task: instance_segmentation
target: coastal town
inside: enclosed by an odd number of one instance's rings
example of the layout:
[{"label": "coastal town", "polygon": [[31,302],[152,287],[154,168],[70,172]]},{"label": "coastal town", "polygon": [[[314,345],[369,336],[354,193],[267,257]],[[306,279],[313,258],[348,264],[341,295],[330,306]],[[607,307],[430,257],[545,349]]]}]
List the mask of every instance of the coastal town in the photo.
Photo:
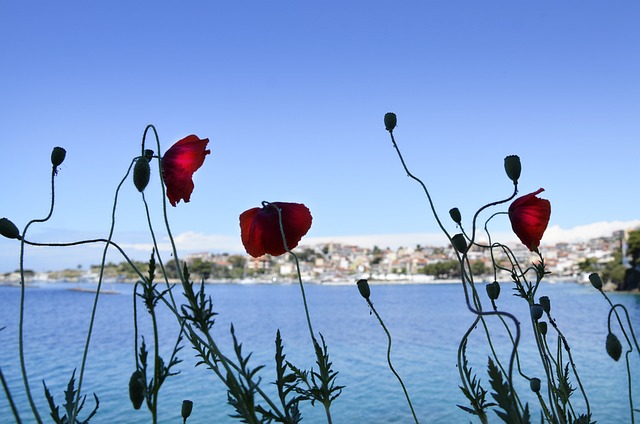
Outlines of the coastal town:
[{"label": "coastal town", "polygon": [[[246,254],[236,254],[203,252],[186,255],[184,259],[188,265],[192,280],[210,283],[220,282],[253,283],[284,283],[297,281],[297,266],[304,281],[325,284],[336,284],[352,282],[360,278],[368,278],[371,282],[394,283],[430,283],[458,280],[459,268],[455,253],[451,247],[415,245],[397,248],[377,247],[370,248],[338,243],[326,243],[315,245],[300,245],[295,250],[298,264],[291,255],[252,257]],[[588,274],[595,271],[600,272],[606,280],[613,280],[628,267],[625,241],[632,230],[618,231],[608,236],[575,243],[558,243],[554,245],[541,245],[541,251],[549,274],[546,280],[586,282]],[[475,279],[479,281],[510,281],[510,276],[505,270],[494,277],[491,264],[492,256],[498,263],[509,260],[503,248],[488,249],[475,247],[468,252],[469,262]],[[31,281],[97,281],[100,269],[96,264],[87,269],[56,270],[43,273],[25,272],[26,280]],[[123,262],[119,264],[107,264],[103,277],[111,281],[135,282],[138,278],[129,264]],[[521,244],[515,243],[507,248],[524,268],[540,258]],[[0,285],[20,282],[19,272],[0,274]],[[175,274],[175,264],[169,263],[166,268],[169,275]],[[145,273],[146,263],[136,262],[136,266]]]}]

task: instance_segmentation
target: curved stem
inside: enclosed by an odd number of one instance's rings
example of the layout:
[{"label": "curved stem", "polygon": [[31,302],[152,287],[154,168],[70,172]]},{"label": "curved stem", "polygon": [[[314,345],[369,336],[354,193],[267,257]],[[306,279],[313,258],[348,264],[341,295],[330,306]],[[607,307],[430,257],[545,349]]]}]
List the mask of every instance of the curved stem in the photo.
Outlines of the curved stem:
[{"label": "curved stem", "polygon": [[391,335],[387,328],[382,319],[373,305],[373,304],[368,297],[366,300],[369,306],[374,313],[379,322],[387,336],[388,341],[387,348],[387,362],[390,369],[399,381],[401,385],[415,422],[417,424],[419,423],[418,419],[408,393],[408,392],[402,379],[393,366],[391,360],[391,350],[392,340]]},{"label": "curved stem", "polygon": [[130,173],[135,161],[132,160],[126,173],[117,187],[114,198],[111,217],[111,224],[109,234],[103,251],[98,281],[91,314],[89,327],[86,340],[78,382],[78,387],[74,403],[74,409],[71,417],[70,422],[74,423],[78,412],[78,409],[81,396],[81,390],[91,337],[96,314],[100,291],[104,275],[104,268],[106,261],[106,257],[115,228],[116,216],[116,211],[119,192],[122,186]]},{"label": "curved stem", "polygon": [[94,243],[105,243],[113,247],[120,252],[123,257],[127,263],[131,266],[135,273],[142,279],[145,277],[143,275],[132,260],[128,256],[124,250],[117,244],[111,240],[100,238],[70,242],[54,243],[50,243],[36,242],[28,240],[24,240],[25,244],[33,246],[50,247],[68,247]]},{"label": "curved stem", "polygon": [[26,243],[24,239],[29,228],[32,224],[45,222],[49,220],[53,213],[55,201],[55,186],[54,181],[57,174],[57,168],[53,165],[51,175],[51,200],[49,212],[45,218],[32,220],[26,225],[22,233],[20,248],[20,255],[19,264],[21,284],[21,289],[19,315],[19,352],[21,371],[27,397],[35,418],[38,423],[42,422],[34,402],[30,389],[27,374],[24,356],[24,344],[23,340],[24,328],[24,309],[25,289],[24,266],[24,247]]},{"label": "curved stem", "polygon": [[[512,384],[513,365],[518,344],[520,337],[520,324],[516,317],[510,313],[501,311],[485,312],[475,308],[471,305],[468,292],[466,285],[466,281],[472,281],[464,269],[464,258],[466,254],[465,252],[461,258],[459,251],[454,250],[461,266],[461,271],[462,283],[468,308],[472,313],[480,315],[500,315],[508,317],[516,324],[516,343],[512,351],[511,356],[509,370],[509,384]],[[453,246],[452,238],[442,223],[435,209],[434,203],[426,186],[422,180],[412,174],[409,170],[406,164],[393,134],[393,130],[388,130],[394,147],[405,171],[408,176],[420,184],[427,198],[433,215],[438,225],[449,241]],[[480,209],[482,210],[493,205],[503,203],[514,197],[517,192],[517,186],[511,197],[505,200],[492,203]],[[475,234],[475,223],[478,213],[474,217],[474,228],[472,234]]]},{"label": "curved stem", "polygon": [[289,253],[294,259],[296,266],[298,280],[302,296],[303,303],[308,327],[312,341],[315,347],[317,343],[311,322],[310,315],[305,292],[304,285],[302,281],[299,263],[297,256],[289,249],[287,242],[282,219],[282,213],[280,209],[276,204],[264,201],[261,203],[266,207],[273,207],[277,211],[278,217],[279,227],[285,251]]}]

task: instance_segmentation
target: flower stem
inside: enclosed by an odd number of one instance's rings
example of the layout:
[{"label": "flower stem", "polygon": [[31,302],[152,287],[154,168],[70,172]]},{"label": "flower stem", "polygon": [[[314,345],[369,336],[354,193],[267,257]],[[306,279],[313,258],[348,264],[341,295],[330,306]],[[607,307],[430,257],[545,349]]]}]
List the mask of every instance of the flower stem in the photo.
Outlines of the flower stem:
[{"label": "flower stem", "polygon": [[17,409],[12,397],[7,383],[2,372],[1,367],[0,370],[0,381],[2,384],[4,390],[12,411],[17,424],[21,424],[21,420]]},{"label": "flower stem", "polygon": [[117,203],[119,192],[121,188],[128,176],[134,164],[132,160],[125,175],[120,182],[116,189],[112,210],[110,231],[103,251],[98,281],[91,314],[90,320],[81,366],[78,382],[78,387],[74,402],[74,407],[70,422],[74,423],[79,410],[81,395],[81,390],[91,337],[96,314],[100,291],[104,276],[104,269],[106,261],[106,257],[115,228]]},{"label": "flower stem", "polygon": [[401,385],[405,396],[409,406],[414,420],[416,424],[420,423],[419,422],[417,417],[413,406],[409,396],[408,392],[402,379],[393,366],[391,360],[391,353],[392,339],[391,335],[379,314],[372,303],[369,298],[366,298],[367,303],[375,315],[387,336],[388,341],[387,348],[387,361],[390,369],[396,377]]},{"label": "flower stem", "polygon": [[34,402],[30,389],[27,374],[24,356],[24,345],[23,341],[24,327],[24,311],[25,289],[24,266],[24,254],[25,238],[29,227],[34,223],[40,223],[48,221],[52,215],[55,202],[55,186],[54,181],[57,174],[57,168],[53,165],[51,176],[51,200],[49,212],[45,218],[32,220],[26,225],[23,231],[20,246],[20,255],[19,264],[21,284],[20,309],[19,312],[19,351],[21,371],[27,397],[35,418],[38,423],[42,422]]}]

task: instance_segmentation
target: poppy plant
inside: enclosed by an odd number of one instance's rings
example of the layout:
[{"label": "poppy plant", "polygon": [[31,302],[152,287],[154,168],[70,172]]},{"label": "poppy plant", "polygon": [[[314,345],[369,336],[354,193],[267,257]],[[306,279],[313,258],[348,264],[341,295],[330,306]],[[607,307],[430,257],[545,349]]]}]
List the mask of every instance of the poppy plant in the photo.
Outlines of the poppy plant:
[{"label": "poppy plant", "polygon": [[524,245],[532,251],[537,251],[541,239],[547,227],[550,218],[551,208],[549,200],[537,198],[537,194],[541,193],[545,189],[541,188],[536,191],[518,198],[510,205],[508,213],[514,233],[515,233]]},{"label": "poppy plant", "polygon": [[194,184],[192,178],[194,172],[202,166],[206,155],[210,154],[210,150],[205,150],[209,140],[207,139],[201,139],[195,135],[190,135],[177,142],[166,151],[162,159],[162,169],[163,177],[167,190],[166,194],[173,207],[182,199],[186,203],[190,201],[190,197],[194,188]]},{"label": "poppy plant", "polygon": [[[301,239],[308,231],[312,222],[312,217],[310,211],[304,204],[283,202],[263,202],[263,208],[256,207],[243,212],[240,216],[241,240],[248,254],[255,258],[268,254],[275,256],[283,255],[286,251],[296,247]],[[286,249],[283,241],[278,210],[281,216],[282,228],[286,242]]]}]

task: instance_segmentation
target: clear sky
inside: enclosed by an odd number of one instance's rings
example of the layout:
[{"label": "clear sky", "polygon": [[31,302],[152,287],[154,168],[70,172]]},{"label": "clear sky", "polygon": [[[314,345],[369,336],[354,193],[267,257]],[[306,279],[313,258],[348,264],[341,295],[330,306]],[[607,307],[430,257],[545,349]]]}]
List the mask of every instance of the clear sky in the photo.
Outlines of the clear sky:
[{"label": "clear sky", "polygon": [[[173,233],[181,240],[181,251],[241,251],[238,214],[264,200],[303,202],[311,209],[314,221],[306,240],[366,240],[379,246],[436,242],[438,229],[418,185],[406,177],[382,123],[385,111],[398,113],[397,140],[413,173],[425,180],[451,232],[447,211],[456,205],[468,219],[483,203],[509,196],[512,185],[503,172],[503,157],[513,153],[522,157],[521,195],[543,187],[552,205],[551,230],[568,236],[618,221],[623,226],[640,218],[638,179],[640,155],[640,3],[633,1],[292,1],[195,1],[173,2],[118,1],[0,2],[0,132],[2,192],[0,214],[23,228],[29,220],[48,213],[50,150],[59,144],[68,153],[57,177],[57,206],[51,222],[32,226],[29,238],[40,241],[104,237],[108,232],[114,191],[133,157],[139,154],[142,131],[150,122],[158,128],[163,152],[178,139],[193,133],[210,139],[210,154],[197,174],[191,202],[169,210]],[[119,197],[115,241],[128,246],[133,257],[146,259],[150,253],[141,198],[129,181]],[[28,249],[26,268],[49,269],[100,262],[100,248],[72,249]],[[0,272],[15,270],[18,264],[18,243],[4,239],[0,241]],[[160,218],[159,186],[155,172],[148,193],[155,217]],[[504,217],[493,224],[494,231],[508,232],[509,223]]]}]

